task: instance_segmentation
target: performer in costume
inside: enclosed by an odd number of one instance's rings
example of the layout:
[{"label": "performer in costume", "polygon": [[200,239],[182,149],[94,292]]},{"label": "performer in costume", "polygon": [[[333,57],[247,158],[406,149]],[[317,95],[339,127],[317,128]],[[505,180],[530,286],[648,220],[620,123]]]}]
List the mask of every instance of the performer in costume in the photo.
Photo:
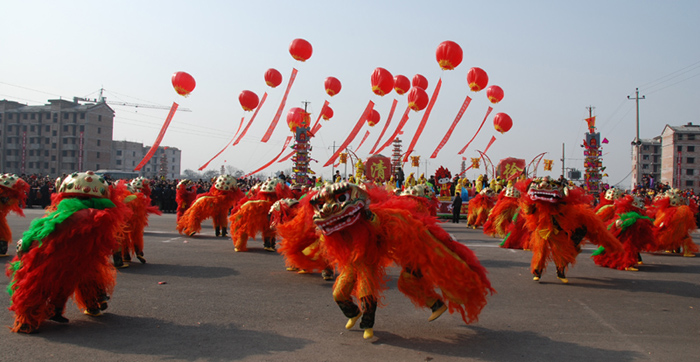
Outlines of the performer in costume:
[{"label": "performer in costume", "polygon": [[418,184],[403,191],[400,196],[403,197],[410,198],[416,201],[418,207],[415,211],[436,217],[439,206],[439,201],[431,188],[423,184]]},{"label": "performer in costume", "polygon": [[[398,282],[400,291],[409,297],[416,306],[430,308],[433,312],[428,320],[434,320],[447,310],[459,312],[466,323],[477,320],[479,313],[486,303],[486,296],[493,291],[483,268],[471,250],[453,239],[440,227],[435,218],[422,213],[412,212],[418,207],[413,199],[402,197],[388,197],[384,188],[368,187],[366,191],[359,186],[347,183],[337,183],[323,188],[310,201],[315,210],[314,222],[323,234],[321,244],[324,255],[336,265],[340,272],[333,287],[333,297],[348,320],[345,327],[350,330],[361,317],[360,328],[364,329],[364,339],[372,338],[376,308],[381,298],[381,291],[385,289],[386,267],[394,263],[404,268]],[[360,302],[359,308],[355,300]]]},{"label": "performer in costume", "polygon": [[334,273],[334,268],[324,257],[321,252],[320,241],[320,234],[313,222],[314,210],[308,202],[315,192],[313,191],[298,200],[285,198],[275,202],[270,210],[270,226],[281,237],[280,246],[278,252],[284,256],[288,271],[296,271],[301,274],[316,272],[320,271],[324,280],[332,280]]},{"label": "performer in costume", "polygon": [[[122,258],[125,263],[131,262],[131,256],[135,255],[141,263],[145,264],[146,260],[144,256],[144,244],[143,235],[145,227],[148,226],[148,218],[150,214],[163,215],[158,207],[151,205],[151,200],[150,196],[151,192],[149,180],[142,177],[138,177],[130,182],[128,189],[130,193],[124,197],[123,202],[129,207],[132,212],[125,225],[123,237],[120,241]],[[115,260],[115,266],[120,267],[116,258]],[[122,266],[128,266],[127,263]]]},{"label": "performer in costume", "polygon": [[197,196],[196,190],[191,180],[184,179],[179,181],[176,188],[176,204],[177,202],[176,220],[179,221],[186,211],[186,210],[190,208],[194,202]]},{"label": "performer in costume", "polygon": [[231,237],[233,241],[235,251],[243,252],[248,250],[247,246],[247,242],[250,237],[254,238],[258,233],[262,234],[264,245],[264,250],[274,252],[276,245],[276,234],[274,230],[270,228],[270,223],[268,216],[270,209],[275,202],[284,198],[292,198],[293,194],[290,188],[278,178],[273,178],[265,181],[255,195],[249,198],[232,212],[229,218],[232,232]]},{"label": "performer in costume", "polygon": [[606,191],[601,199],[599,204],[594,209],[597,215],[606,223],[614,219],[617,213],[615,203],[616,199],[617,200],[623,196],[623,191],[613,188],[606,190]]},{"label": "performer in costume", "polygon": [[6,218],[10,211],[22,217],[25,216],[22,209],[26,206],[26,201],[30,185],[18,176],[13,174],[4,174],[0,176],[0,257],[7,257],[8,246],[13,240],[11,231]]},{"label": "performer in costume", "polygon": [[684,257],[694,257],[698,250],[698,245],[694,243],[690,234],[697,229],[695,216],[698,212],[698,208],[694,201],[685,201],[676,188],[668,191],[661,197],[654,201],[656,236],[658,243],[656,249],[651,251],[673,251],[682,252]]},{"label": "performer in costume", "polygon": [[498,194],[498,198],[494,205],[489,212],[487,220],[484,225],[483,233],[487,235],[503,238],[507,235],[507,230],[513,220],[518,208],[518,200],[522,194],[510,183],[509,183],[505,190],[504,190]]},{"label": "performer in costume", "polygon": [[495,204],[493,190],[487,187],[486,187],[469,201],[467,219],[467,227],[475,229],[485,224],[488,218],[489,213]]},{"label": "performer in costume", "polygon": [[591,255],[596,265],[622,270],[637,271],[636,265],[641,262],[640,251],[651,248],[656,244],[653,220],[644,215],[644,202],[641,198],[634,196],[628,195],[614,200],[615,217],[610,222],[608,227],[612,233],[622,244],[623,250],[617,253],[609,252],[602,246]]},{"label": "performer in costume", "polygon": [[222,175],[217,177],[214,183],[208,192],[200,194],[192,205],[177,222],[177,229],[180,234],[192,236],[201,231],[201,223],[205,220],[211,218],[213,222],[216,237],[227,237],[227,219],[230,209],[235,206],[238,201],[244,198],[244,193],[237,187],[237,182],[233,176],[227,175]]},{"label": "performer in costume", "polygon": [[566,276],[566,269],[575,263],[576,256],[580,253],[584,238],[600,246],[604,246],[609,252],[620,252],[622,247],[618,240],[608,231],[606,226],[594,212],[590,205],[590,199],[581,188],[570,189],[559,181],[548,177],[534,179],[530,182],[525,197],[521,197],[520,214],[525,220],[525,225],[530,234],[529,246],[533,253],[531,264],[531,271],[533,275],[533,280],[539,281],[549,261],[555,261],[557,276],[563,283],[568,283]]},{"label": "performer in costume", "polygon": [[46,318],[63,324],[69,321],[62,315],[68,298],[74,296],[75,302],[87,315],[98,316],[107,306],[107,302],[115,284],[116,272],[109,259],[118,244],[116,238],[130,211],[120,200],[125,189],[110,189],[103,178],[90,171],[83,173],[75,173],[65,178],[58,190],[57,204],[47,216],[33,220],[29,229],[18,243],[17,255],[6,271],[11,280],[8,288],[12,304],[10,308],[16,315],[12,331],[22,333],[34,333]]}]

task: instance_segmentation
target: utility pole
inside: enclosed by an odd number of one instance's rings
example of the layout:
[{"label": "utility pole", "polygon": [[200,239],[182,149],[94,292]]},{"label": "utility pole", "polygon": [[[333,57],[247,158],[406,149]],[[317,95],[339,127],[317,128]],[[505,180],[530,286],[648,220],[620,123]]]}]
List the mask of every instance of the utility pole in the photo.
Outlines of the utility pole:
[{"label": "utility pole", "polygon": [[637,148],[635,149],[636,159],[635,165],[636,171],[636,177],[635,184],[632,185],[632,189],[640,182],[641,178],[641,171],[640,148],[641,142],[639,136],[639,100],[645,99],[645,96],[639,96],[638,88],[636,88],[635,93],[635,97],[633,98],[629,96],[627,98],[630,100],[634,99],[636,103],[636,136],[634,141],[632,144]]},{"label": "utility pole", "polygon": [[[335,174],[334,166],[331,162],[332,166],[331,182],[335,182],[334,176],[335,178],[334,172]],[[332,154],[335,154],[336,147],[335,145],[335,141],[333,141],[332,152]],[[347,170],[347,167],[346,168]]]},{"label": "utility pole", "polygon": [[562,165],[562,178],[566,178],[565,171],[565,143],[562,143],[562,159],[561,157]]}]

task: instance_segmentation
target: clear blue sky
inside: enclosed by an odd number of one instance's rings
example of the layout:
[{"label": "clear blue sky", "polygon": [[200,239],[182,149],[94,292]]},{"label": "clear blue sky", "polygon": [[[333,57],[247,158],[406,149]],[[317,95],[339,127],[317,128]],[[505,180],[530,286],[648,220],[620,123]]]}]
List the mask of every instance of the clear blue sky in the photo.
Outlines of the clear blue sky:
[{"label": "clear blue sky", "polygon": [[[52,98],[95,97],[102,86],[109,100],[170,106],[173,101],[193,112],[177,112],[162,144],[182,149],[182,169],[196,169],[215,154],[232,138],[241,118],[253,114],[242,110],[237,99],[240,91],[268,92],[268,99],[243,141],[220,156],[210,167],[231,165],[247,172],[257,168],[278,154],[289,131],[283,117],[269,143],[260,142],[281,100],[292,67],[300,70],[287,102],[287,109],[309,101],[313,119],[326,99],[336,113],[313,140],[312,169],[328,177],[332,170],[320,168],[332,154],[331,145],[342,143],[370,99],[383,117],[378,127],[365,127],[350,145],[356,148],[367,128],[372,132],[358,153],[364,159],[383,127],[393,98],[400,102],[388,133],[392,132],[406,104],[406,95],[375,96],[370,89],[370,75],[376,66],[411,78],[418,73],[429,79],[429,95],[440,77],[444,84],[426,129],[414,152],[426,161],[447,130],[467,94],[474,99],[441,154],[419,170],[432,175],[440,165],[458,173],[461,160],[457,153],[475,133],[489,105],[484,92],[474,93],[467,89],[466,75],[471,66],[487,70],[491,84],[501,85],[506,94],[464,156],[477,157],[494,134],[497,139],[487,154],[495,162],[508,156],[530,159],[543,152],[554,161],[552,172],[544,172],[541,164],[538,175],[560,175],[563,143],[568,167],[582,168],[582,143],[589,106],[593,106],[601,135],[611,142],[602,148],[609,177],[603,180],[615,185],[631,173],[631,142],[635,136],[635,102],[627,99],[638,86],[645,100],[640,101],[640,136],[647,139],[660,134],[666,124],[699,123],[700,50],[698,46],[700,1],[614,1],[453,1],[448,4],[422,1],[61,1],[13,1],[3,3],[3,20],[0,24],[0,98],[39,106]],[[114,139],[153,143],[168,111],[116,107]],[[435,59],[435,47],[444,40],[456,41],[464,50],[464,62],[454,71],[441,71]],[[188,99],[176,95],[169,81],[173,71],[188,71],[197,80],[197,87]],[[313,56],[305,64],[292,59],[287,49],[293,38],[304,38],[314,46]],[[493,130],[492,119],[496,112],[506,112],[515,120],[511,131],[502,135]],[[276,68],[284,75],[284,83],[274,90],[266,86],[262,76],[267,68]],[[330,75],[342,80],[342,92],[331,98],[324,93],[323,80]],[[402,138],[407,146],[423,114],[412,112]],[[291,169],[290,161],[273,165],[266,172]],[[484,168],[466,174],[472,179]],[[416,172],[407,163],[406,172]],[[621,186],[629,187],[629,177]]]}]

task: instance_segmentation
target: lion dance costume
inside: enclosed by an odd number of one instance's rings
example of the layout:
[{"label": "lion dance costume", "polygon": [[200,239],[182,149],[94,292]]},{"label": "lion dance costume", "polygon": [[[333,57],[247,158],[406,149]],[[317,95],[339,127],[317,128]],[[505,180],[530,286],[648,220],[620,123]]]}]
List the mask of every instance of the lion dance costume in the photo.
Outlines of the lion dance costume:
[{"label": "lion dance costume", "polygon": [[623,250],[617,253],[609,252],[602,246],[591,255],[596,265],[620,270],[637,271],[636,265],[641,262],[640,251],[647,249],[652,248],[656,245],[655,232],[652,219],[644,215],[644,201],[636,196],[627,195],[622,197],[618,197],[614,199],[614,211],[615,216],[610,222],[608,227],[613,234],[622,244]]},{"label": "lion dance costume", "polygon": [[[471,250],[456,241],[438,225],[436,219],[424,213],[417,212],[415,202],[409,198],[389,196],[383,188],[369,186],[368,191],[356,185],[343,182],[329,185],[320,190],[310,201],[315,210],[314,222],[322,233],[321,246],[325,256],[336,265],[340,272],[333,287],[333,297],[348,320],[345,327],[350,330],[360,318],[365,340],[372,338],[376,309],[381,296],[381,291],[385,289],[386,267],[394,262],[403,268],[398,284],[399,290],[411,299],[416,306],[432,309],[430,320],[434,320],[449,308],[450,313],[458,310],[466,324],[476,320],[486,301],[486,296],[493,292],[485,270]],[[354,302],[353,297],[360,301],[360,307]]]},{"label": "lion dance costume", "polygon": [[123,237],[120,241],[121,249],[120,251],[122,260],[121,262],[118,255],[114,255],[115,267],[126,267],[131,260],[133,254],[140,262],[145,264],[146,260],[144,256],[144,241],[143,236],[145,228],[148,224],[149,214],[163,215],[158,207],[151,205],[150,190],[149,180],[140,177],[131,181],[127,188],[130,193],[124,197],[123,201],[132,212],[125,225]]},{"label": "lion dance costume", "polygon": [[182,179],[177,185],[176,190],[176,202],[177,206],[176,215],[176,220],[179,221],[186,211],[191,207],[195,200],[197,196],[196,191],[193,187],[192,181],[186,179]]},{"label": "lion dance costume", "polygon": [[497,236],[504,239],[507,234],[507,230],[512,222],[518,208],[518,200],[521,194],[511,183],[503,191],[498,194],[498,198],[494,205],[489,212],[488,217],[483,229],[484,234],[492,236]]},{"label": "lion dance costume", "polygon": [[488,218],[488,216],[495,203],[493,190],[487,187],[479,192],[476,196],[469,201],[467,219],[467,227],[475,229],[485,224]]},{"label": "lion dance costume", "polygon": [[0,257],[7,256],[8,246],[12,240],[12,233],[6,219],[9,212],[12,212],[20,216],[24,217],[23,209],[25,205],[28,193],[30,188],[29,184],[16,175],[12,174],[4,174],[0,176]]},{"label": "lion dance costume", "polygon": [[12,332],[29,333],[35,332],[43,321],[48,319],[61,323],[69,321],[62,315],[68,298],[74,296],[75,302],[87,315],[98,316],[105,308],[116,281],[116,270],[109,260],[118,244],[116,237],[130,212],[120,200],[122,191],[109,188],[104,179],[89,171],[84,173],[75,173],[66,177],[58,190],[55,207],[47,216],[33,221],[18,243],[17,255],[6,271],[11,280],[8,288],[12,304],[10,308],[16,315]]},{"label": "lion dance costume", "polygon": [[177,229],[180,234],[192,236],[201,231],[201,222],[209,218],[212,218],[216,236],[227,237],[227,219],[230,209],[234,207],[238,201],[244,197],[243,192],[237,187],[237,182],[233,176],[227,175],[222,175],[217,177],[215,182],[207,193],[200,194],[192,205],[177,222]]},{"label": "lion dance costume", "polygon": [[690,234],[697,229],[695,215],[698,211],[698,207],[693,200],[684,200],[677,190],[669,190],[661,197],[656,200],[653,204],[653,209],[655,209],[655,215],[656,237],[658,241],[658,245],[655,249],[649,251],[682,251],[684,257],[694,257],[698,250],[698,245],[694,243]]},{"label": "lion dance costume", "polygon": [[611,252],[620,252],[622,248],[619,242],[607,229],[605,225],[590,206],[590,199],[581,188],[570,189],[559,181],[552,180],[548,177],[534,179],[530,182],[526,196],[521,198],[521,210],[520,214],[524,219],[526,227],[530,234],[529,246],[533,254],[531,264],[531,271],[533,275],[533,280],[539,281],[549,261],[555,261],[557,276],[563,283],[568,283],[566,276],[566,269],[575,263],[577,255],[581,252],[581,246],[585,238]]},{"label": "lion dance costume", "polygon": [[280,199],[293,197],[292,190],[283,181],[278,178],[273,178],[265,181],[255,193],[250,193],[246,201],[232,213],[229,219],[232,232],[231,236],[234,246],[235,251],[243,252],[248,250],[247,246],[247,242],[250,237],[254,238],[258,233],[262,234],[264,245],[264,250],[273,252],[276,251],[276,232],[270,226],[268,215],[273,204]]}]

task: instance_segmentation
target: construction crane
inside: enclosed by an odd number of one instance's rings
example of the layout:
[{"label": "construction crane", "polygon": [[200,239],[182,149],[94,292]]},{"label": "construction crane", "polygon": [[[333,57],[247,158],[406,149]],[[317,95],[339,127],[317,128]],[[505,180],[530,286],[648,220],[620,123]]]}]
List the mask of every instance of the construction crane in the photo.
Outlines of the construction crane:
[{"label": "construction crane", "polygon": [[[98,98],[92,98],[74,97],[73,100],[76,103],[80,101],[84,102],[101,103],[105,103],[110,105],[131,107],[140,108],[161,109],[168,110],[172,107],[166,106],[152,105],[146,104],[130,103],[126,102],[108,101],[106,99],[103,95],[104,88],[100,88],[100,93]],[[177,111],[187,112],[191,112],[191,110],[186,108],[178,108]]]}]

